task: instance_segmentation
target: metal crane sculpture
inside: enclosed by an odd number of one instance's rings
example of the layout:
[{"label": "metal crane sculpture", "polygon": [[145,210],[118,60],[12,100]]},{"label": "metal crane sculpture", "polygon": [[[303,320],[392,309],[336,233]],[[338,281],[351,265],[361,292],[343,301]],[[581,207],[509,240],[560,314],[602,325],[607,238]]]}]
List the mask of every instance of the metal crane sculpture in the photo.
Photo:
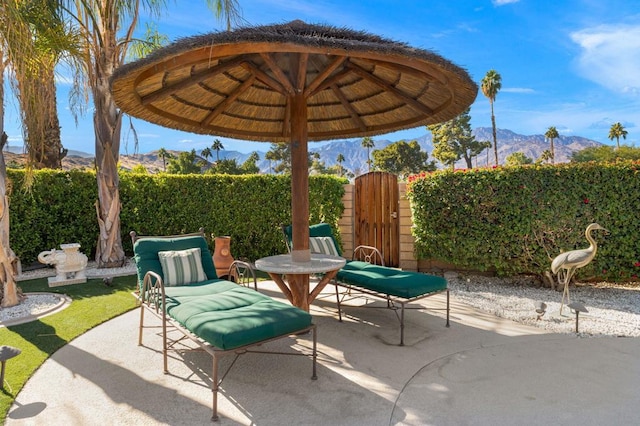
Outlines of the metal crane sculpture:
[{"label": "metal crane sculpture", "polygon": [[590,244],[589,248],[565,252],[559,255],[552,261],[551,268],[553,274],[557,274],[559,285],[563,285],[564,287],[560,311],[561,316],[564,303],[565,295],[567,299],[567,303],[570,303],[569,290],[569,283],[577,268],[583,267],[590,263],[596,255],[597,249],[597,243],[591,235],[592,231],[597,230],[603,230],[609,232],[597,223],[592,223],[586,228],[585,235]]}]

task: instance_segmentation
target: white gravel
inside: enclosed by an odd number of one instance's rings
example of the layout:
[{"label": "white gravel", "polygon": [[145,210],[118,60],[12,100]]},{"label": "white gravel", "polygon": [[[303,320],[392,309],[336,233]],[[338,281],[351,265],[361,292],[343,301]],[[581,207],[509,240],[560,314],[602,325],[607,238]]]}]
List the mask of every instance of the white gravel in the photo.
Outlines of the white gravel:
[{"label": "white gravel", "polygon": [[0,309],[0,324],[24,318],[33,317],[33,319],[42,314],[46,313],[63,304],[65,299],[60,295],[49,293],[30,293],[25,295],[25,299],[20,303],[13,307]]},{"label": "white gravel", "polygon": [[[453,298],[486,312],[492,313],[497,316],[558,333],[575,333],[575,313],[566,308],[566,301],[561,317],[559,314],[562,292],[542,287],[534,277],[502,278],[466,275],[450,272],[445,274]],[[570,287],[571,302],[581,302],[589,312],[579,314],[579,331],[581,336],[615,336],[636,337],[640,336],[640,287],[637,283],[626,285],[615,285],[608,283],[578,283]],[[543,302],[547,304],[546,312],[539,320],[535,308],[536,302]]]},{"label": "white gravel", "polygon": [[[446,272],[445,276],[454,299],[496,316],[559,333],[575,333],[575,314],[565,306],[562,317],[559,313],[562,292],[543,287],[534,277],[499,278]],[[589,312],[579,315],[579,330],[581,336],[615,336],[640,337],[640,284],[616,285],[605,283],[578,284],[570,286],[571,301],[583,303]],[[22,316],[37,315],[41,312],[46,312],[59,303],[61,298],[48,294],[30,294],[26,301],[16,307],[0,309],[0,322]],[[110,277],[135,274],[135,264],[130,259],[123,268],[96,269],[95,262],[89,262],[86,274],[88,278]],[[26,272],[17,278],[18,281],[55,275],[54,268],[44,268],[34,271]],[[546,312],[539,320],[535,308],[536,302],[544,302],[547,306]]]},{"label": "white gravel", "polygon": [[[131,259],[126,259],[124,267],[114,268],[97,268],[95,260],[88,262],[85,274],[88,279],[104,277],[115,277],[119,276],[132,275],[136,273],[135,262]],[[56,275],[55,267],[51,266],[48,266],[28,271],[25,271],[20,275],[16,277],[16,281],[21,281],[44,277],[52,277]]]}]

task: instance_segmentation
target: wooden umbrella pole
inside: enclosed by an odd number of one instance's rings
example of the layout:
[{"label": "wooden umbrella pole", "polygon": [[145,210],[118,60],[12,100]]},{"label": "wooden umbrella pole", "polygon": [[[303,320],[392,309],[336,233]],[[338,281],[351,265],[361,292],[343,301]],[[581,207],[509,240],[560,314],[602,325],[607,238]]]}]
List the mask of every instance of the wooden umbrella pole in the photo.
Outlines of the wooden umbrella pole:
[{"label": "wooden umbrella pole", "polygon": [[306,99],[302,93],[293,93],[289,99],[291,106],[291,162],[292,172],[291,177],[292,207],[292,241],[293,245],[292,260],[298,262],[310,262],[309,237],[309,209],[308,158],[307,125],[307,110]]}]

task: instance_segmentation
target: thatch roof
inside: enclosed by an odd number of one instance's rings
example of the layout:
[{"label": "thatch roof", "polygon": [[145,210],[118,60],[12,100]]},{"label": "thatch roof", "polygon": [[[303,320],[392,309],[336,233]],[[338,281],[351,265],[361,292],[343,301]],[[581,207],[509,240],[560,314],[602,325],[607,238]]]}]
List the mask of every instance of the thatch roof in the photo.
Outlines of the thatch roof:
[{"label": "thatch roof", "polygon": [[198,133],[269,142],[289,140],[293,95],[303,96],[306,107],[308,140],[323,140],[377,135],[396,130],[443,122],[460,114],[473,102],[477,94],[477,87],[466,71],[435,53],[359,31],[294,21],[286,24],[243,28],[229,32],[220,32],[184,38],[154,52],[146,58],[123,66],[116,70],[112,78],[112,91],[118,106],[131,115],[167,127]]}]

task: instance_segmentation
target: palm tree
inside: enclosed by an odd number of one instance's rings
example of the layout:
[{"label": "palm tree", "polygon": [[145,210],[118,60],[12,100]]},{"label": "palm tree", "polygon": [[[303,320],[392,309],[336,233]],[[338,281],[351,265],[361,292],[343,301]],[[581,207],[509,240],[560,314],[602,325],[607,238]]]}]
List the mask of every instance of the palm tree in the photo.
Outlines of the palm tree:
[{"label": "palm tree", "polygon": [[370,173],[371,169],[370,148],[372,148],[376,145],[371,137],[363,137],[361,144],[362,144],[362,147],[367,148],[367,155],[368,173],[369,171]]},{"label": "palm tree", "polygon": [[212,153],[211,148],[207,147],[201,151],[201,156],[206,160],[208,160],[208,158],[212,157]]},{"label": "palm tree", "polygon": [[266,158],[269,162],[269,168],[272,174],[273,172],[274,174],[274,168],[272,162],[277,161],[278,159],[278,157],[275,151],[271,149],[265,155],[265,160]]},{"label": "palm tree", "polygon": [[238,23],[240,19],[241,12],[238,0],[206,0],[208,5],[215,13],[217,18],[219,19],[223,18],[226,23],[226,30],[230,31],[232,27],[232,23]]},{"label": "palm tree", "polygon": [[158,157],[162,158],[163,164],[163,171],[166,171],[166,165],[167,159],[170,159],[175,157],[163,147],[161,147],[158,151]]},{"label": "palm tree", "polygon": [[536,161],[536,163],[542,163],[545,161],[550,161],[553,159],[552,154],[550,150],[544,150]]},{"label": "palm tree", "polygon": [[485,97],[489,99],[491,110],[491,114],[493,137],[493,141],[495,161],[496,166],[499,164],[498,157],[496,127],[494,111],[494,104],[497,94],[501,88],[501,75],[494,70],[489,70],[481,82],[481,89]]},{"label": "palm tree", "polygon": [[4,130],[4,105],[2,101],[4,97],[4,73],[5,63],[2,51],[0,49],[0,208],[0,286],[2,287],[1,296],[1,307],[7,307],[14,306],[19,303],[18,288],[14,278],[14,273],[13,264],[17,261],[17,257],[10,247],[9,234],[9,208],[8,187],[6,167],[3,150],[8,138]]},{"label": "palm tree", "polygon": [[[99,267],[116,267],[122,265],[125,259],[121,241],[119,181],[117,167],[119,158],[122,115],[111,95],[109,81],[115,69],[124,62],[143,8],[153,17],[159,14],[165,4],[164,0],[133,0],[129,1],[115,0],[68,0],[63,2],[69,7],[83,38],[83,68],[94,102],[94,118],[95,148],[98,190],[98,200],[96,204],[100,235],[96,252],[96,260]],[[209,5],[216,8],[218,15],[231,13],[228,9],[223,9],[234,0],[206,0]]]},{"label": "palm tree", "polygon": [[[117,166],[119,158],[122,114],[111,97],[109,80],[114,70],[124,62],[139,20],[141,4],[140,0],[125,2],[114,0],[78,0],[67,2],[84,39],[83,69],[94,103],[94,124],[98,195],[96,207],[100,232],[96,254],[96,262],[100,268],[121,266],[125,259],[120,230],[120,209],[119,180]],[[149,0],[143,3],[145,8],[153,15],[157,15],[161,9],[160,1]]]},{"label": "palm tree", "polygon": [[550,126],[547,130],[544,136],[549,139],[550,143],[550,155],[551,163],[554,164],[555,162],[554,139],[559,137],[559,134],[557,130],[554,126]]},{"label": "palm tree", "polygon": [[219,151],[224,149],[224,147],[220,140],[219,139],[215,139],[211,147],[211,149],[215,150],[216,152],[216,161],[219,162]]},{"label": "palm tree", "polygon": [[26,2],[17,0],[5,0],[0,8],[0,48],[6,52],[6,59],[11,63],[12,77],[10,81],[14,88],[18,98],[23,129],[24,142],[28,153],[29,167],[44,168],[61,168],[61,161],[67,152],[62,148],[56,98],[56,90],[54,68],[63,57],[73,69],[79,50],[79,40],[76,33],[65,23],[61,13],[59,2],[36,0],[29,2],[26,8]]},{"label": "palm tree", "polygon": [[616,139],[618,150],[620,147],[619,142],[619,138],[621,137],[626,140],[626,137],[628,133],[620,122],[616,122],[611,126],[608,137],[611,140]]},{"label": "palm tree", "polygon": [[341,153],[337,155],[336,161],[339,165],[339,176],[341,177],[343,176],[343,172],[344,170],[342,164],[345,160],[345,158],[343,154]]},{"label": "palm tree", "polygon": [[0,8],[0,287],[1,307],[16,306],[20,301],[20,291],[14,278],[19,260],[10,246],[10,217],[7,176],[3,150],[8,138],[4,130],[4,71],[11,65],[12,84],[16,90],[21,108],[25,144],[29,149],[29,166],[34,165],[41,167],[61,167],[62,152],[55,96],[55,83],[53,71],[63,46],[67,43],[64,39],[66,32],[62,30],[62,21],[56,16],[47,12],[55,10],[51,4],[33,1],[26,8],[24,2],[8,0],[3,2]]}]

